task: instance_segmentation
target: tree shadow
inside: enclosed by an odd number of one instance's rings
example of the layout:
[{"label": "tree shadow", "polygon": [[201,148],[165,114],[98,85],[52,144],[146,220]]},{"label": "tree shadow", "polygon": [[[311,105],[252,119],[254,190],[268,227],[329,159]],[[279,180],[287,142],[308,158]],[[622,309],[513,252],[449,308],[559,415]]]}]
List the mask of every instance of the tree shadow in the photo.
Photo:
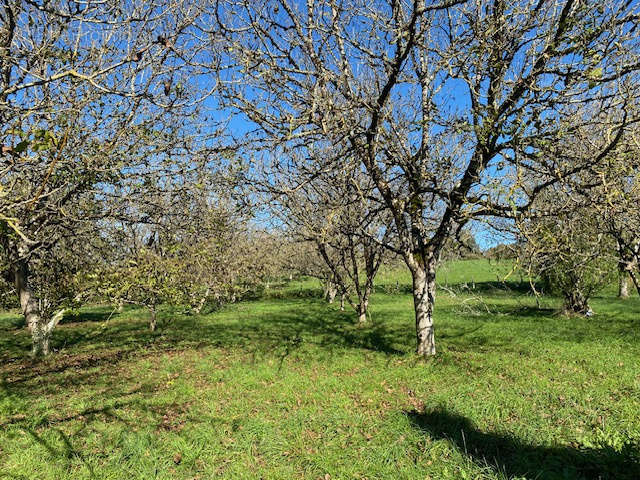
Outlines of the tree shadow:
[{"label": "tree shadow", "polygon": [[[51,459],[63,462],[68,469],[75,468],[79,462],[86,468],[89,478],[102,478],[91,463],[91,459],[95,457],[95,452],[87,453],[83,447],[86,443],[88,436],[92,436],[96,431],[91,427],[96,423],[116,422],[122,424],[129,431],[136,431],[140,424],[132,422],[118,412],[136,412],[136,414],[145,414],[146,425],[157,429],[173,429],[174,417],[182,415],[184,408],[177,404],[157,404],[153,399],[158,390],[141,387],[126,390],[117,382],[104,392],[99,402],[104,406],[87,408],[65,415],[50,414],[36,420],[23,415],[0,423],[0,427],[5,428],[11,427],[28,435],[34,443],[40,445]],[[0,472],[0,478],[4,477]]]},{"label": "tree shadow", "polygon": [[[26,433],[28,433],[33,440],[44,448],[52,458],[62,459],[70,465],[73,459],[78,459],[88,470],[90,478],[94,479],[98,478],[92,466],[87,460],[82,451],[74,447],[71,441],[71,436],[64,433],[61,429],[55,428],[50,429],[57,434],[61,441],[61,447],[57,448],[50,442],[46,440],[43,436],[38,434],[34,429],[28,428],[21,428]],[[75,436],[85,427],[83,426],[80,430],[74,433]]]},{"label": "tree shadow", "polygon": [[[320,300],[296,300],[288,299],[235,304],[207,315],[185,315],[178,312],[164,312],[171,321],[154,333],[149,331],[146,311],[142,309],[127,309],[108,321],[93,321],[109,318],[113,307],[91,307],[88,311],[88,321],[61,325],[54,331],[52,342],[53,356],[41,363],[28,358],[30,337],[24,328],[18,331],[0,331],[0,375],[10,384],[25,382],[50,373],[61,373],[72,369],[77,377],[100,365],[112,365],[128,358],[186,349],[195,350],[206,348],[237,348],[251,355],[262,354],[287,357],[303,345],[313,344],[332,352],[343,348],[382,353],[388,355],[404,355],[413,351],[415,338],[411,313],[401,303],[374,314],[372,322],[363,327],[357,326],[354,312],[342,312]],[[472,316],[458,313],[456,304],[437,307],[437,335],[443,348],[461,351],[483,348],[527,350],[528,345],[513,341],[518,331],[496,336],[494,329],[511,324],[528,334],[575,342],[591,341],[596,330],[599,337],[608,336],[633,335],[635,325],[615,321],[581,322],[578,329],[575,321],[569,321],[550,315],[553,311],[494,302],[485,304],[488,309]],[[541,322],[553,322],[553,328],[545,328]]]},{"label": "tree shadow", "polygon": [[570,480],[588,479],[601,480],[609,479],[624,480],[637,480],[640,476],[640,444],[628,443],[617,449],[604,445],[599,448],[589,448],[577,446],[544,446],[527,444],[512,435],[480,431],[468,418],[440,409],[435,409],[430,411],[418,412],[414,410],[405,412],[413,427],[435,439],[446,439],[457,449],[481,467],[489,467],[509,478],[514,477],[529,479]]},{"label": "tree shadow", "polygon": [[104,322],[109,320],[118,316],[117,310],[112,307],[95,307],[88,309],[84,309],[74,312],[66,313],[60,323],[60,325],[68,324],[72,324]]},{"label": "tree shadow", "polygon": [[[374,351],[392,355],[403,355],[411,350],[412,335],[402,325],[381,321],[375,321],[364,327],[356,325],[354,313],[336,311],[320,301],[310,302],[274,301],[265,312],[248,304],[233,307],[229,310],[204,316],[177,315],[164,327],[155,332],[150,332],[144,315],[137,311],[115,318],[108,323],[86,323],[61,325],[54,333],[51,344],[54,353],[43,361],[28,358],[29,339],[27,331],[0,337],[0,376],[5,384],[15,389],[20,384],[27,384],[49,374],[61,374],[42,388],[48,389],[73,387],[76,382],[91,381],[87,376],[97,375],[95,368],[107,365],[114,365],[129,358],[182,350],[196,350],[204,348],[238,348],[250,355],[263,354],[286,358],[304,344],[313,344],[329,350],[344,349],[356,349]],[[67,371],[74,372],[71,376],[63,374]]]},{"label": "tree shadow", "polygon": [[[146,332],[146,323],[142,329],[139,321],[119,322],[105,330],[103,338],[92,338],[111,345],[136,346],[142,344],[155,348],[178,348],[210,346],[223,348],[234,347],[245,347],[253,351],[268,352],[280,347],[286,347],[286,339],[294,339],[323,346],[365,349],[391,354],[405,354],[392,346],[402,326],[395,327],[383,322],[373,322],[362,328],[354,322],[355,314],[333,310],[321,301],[306,301],[300,302],[282,301],[282,308],[275,308],[271,311],[246,314],[240,307],[226,311],[222,317],[218,317],[218,312],[208,316],[177,316],[161,330],[155,333]],[[66,349],[87,341],[87,335],[69,333],[64,340]],[[234,314],[234,318],[229,320],[229,313]],[[250,307],[251,303],[247,302],[243,305]]]},{"label": "tree shadow", "polygon": [[[437,280],[437,288],[439,291],[453,293],[461,295],[471,293],[479,294],[488,293],[510,293],[522,295],[527,295],[532,293],[530,282],[522,281],[482,281],[476,282],[472,281],[451,283]],[[379,293],[412,295],[412,285],[398,282],[394,283],[385,282],[375,285],[375,292]],[[538,284],[533,284],[538,288]]]}]

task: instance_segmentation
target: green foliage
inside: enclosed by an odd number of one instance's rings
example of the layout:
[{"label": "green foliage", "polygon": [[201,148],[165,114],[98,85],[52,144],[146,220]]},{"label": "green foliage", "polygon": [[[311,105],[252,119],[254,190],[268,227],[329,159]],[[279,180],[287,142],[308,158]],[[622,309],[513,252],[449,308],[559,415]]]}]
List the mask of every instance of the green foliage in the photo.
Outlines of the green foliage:
[{"label": "green foliage", "polygon": [[612,281],[615,275],[618,261],[613,240],[603,232],[595,212],[582,208],[572,209],[568,206],[568,211],[562,216],[534,220],[521,226],[521,231],[526,241],[522,246],[521,259],[532,278],[540,279],[548,292],[562,296],[565,300],[565,308],[567,312],[583,314],[590,313],[589,299]]},{"label": "green foliage", "polygon": [[155,308],[163,304],[181,307],[197,312],[219,308],[223,304],[254,296],[260,291],[262,281],[268,273],[269,253],[260,235],[250,230],[245,223],[233,217],[231,210],[221,206],[197,205],[198,198],[188,196],[180,202],[175,202],[182,210],[172,211],[167,207],[155,212],[151,226],[136,223],[129,228],[115,228],[111,233],[108,257],[116,260],[102,262],[88,276],[87,282],[91,284],[98,298],[121,304],[128,303],[144,306],[155,312]]},{"label": "green foliage", "polygon": [[[553,293],[564,294],[570,293],[572,288],[578,288],[585,291],[589,296],[602,288],[611,281],[615,266],[615,259],[606,254],[612,252],[612,246],[603,235],[599,235],[594,231],[581,231],[569,238],[555,239],[552,230],[545,230],[541,239],[551,245],[555,244],[558,248],[555,252],[556,258],[550,266],[541,265],[542,278],[546,281]],[[590,250],[594,242],[603,246],[595,251]]]},{"label": "green foliage", "polygon": [[4,279],[0,277],[0,309],[13,309],[19,307],[19,302],[14,290],[12,286]]},{"label": "green foliage", "polygon": [[190,293],[188,284],[182,281],[182,275],[187,265],[180,253],[185,253],[174,250],[165,254],[158,252],[151,248],[143,246],[136,249],[136,254],[134,258],[127,258],[115,266],[91,275],[91,279],[96,282],[99,295],[117,302],[121,301],[149,307],[154,307],[164,303],[172,305],[188,303],[186,299]]}]

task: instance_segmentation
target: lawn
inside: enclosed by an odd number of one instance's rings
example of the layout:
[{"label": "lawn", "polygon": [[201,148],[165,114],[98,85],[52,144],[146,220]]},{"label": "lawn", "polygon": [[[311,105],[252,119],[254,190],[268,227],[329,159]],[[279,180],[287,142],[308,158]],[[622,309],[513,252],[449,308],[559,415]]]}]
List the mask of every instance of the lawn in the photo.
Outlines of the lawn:
[{"label": "lawn", "polygon": [[438,356],[427,361],[416,358],[409,276],[402,272],[382,272],[372,303],[370,326],[355,327],[353,313],[317,299],[320,288],[312,281],[293,282],[267,293],[263,300],[239,303],[205,315],[191,316],[166,310],[159,332],[149,333],[144,310],[129,309],[117,315],[108,307],[90,307],[64,320],[54,335],[56,354],[41,363],[27,359],[29,339],[17,314],[9,312],[0,315],[0,479],[207,479],[211,478],[318,479],[640,479],[640,300],[617,300],[610,289],[592,303],[597,315],[587,319],[558,316],[558,299],[545,299],[539,307],[515,274],[502,283],[510,267],[477,260],[453,263],[440,271],[436,316]]}]

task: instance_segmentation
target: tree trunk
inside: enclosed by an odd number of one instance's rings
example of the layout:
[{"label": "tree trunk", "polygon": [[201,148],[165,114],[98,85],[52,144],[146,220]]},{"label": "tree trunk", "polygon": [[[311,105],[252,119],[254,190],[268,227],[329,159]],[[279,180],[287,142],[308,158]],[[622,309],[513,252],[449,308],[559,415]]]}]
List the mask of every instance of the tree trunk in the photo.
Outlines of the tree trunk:
[{"label": "tree trunk", "polygon": [[565,295],[565,299],[564,308],[566,314],[590,315],[592,311],[589,305],[588,300],[580,291],[575,291]]},{"label": "tree trunk", "polygon": [[365,300],[358,304],[357,308],[358,314],[358,323],[359,325],[363,325],[367,323],[367,319],[368,301]]},{"label": "tree trunk", "polygon": [[22,313],[24,315],[27,326],[32,336],[32,355],[35,357],[45,356],[50,353],[49,344],[50,337],[55,324],[51,321],[49,326],[43,324],[37,299],[33,293],[29,284],[29,272],[27,260],[20,260],[15,266],[13,271],[15,288],[18,294]]},{"label": "tree trunk", "polygon": [[209,297],[210,293],[210,289],[208,287],[206,291],[204,294],[201,298],[196,308],[194,308],[194,312],[198,315],[201,313],[207,300]]},{"label": "tree trunk", "polygon": [[373,276],[376,273],[367,272],[368,277],[367,282],[363,290],[358,287],[359,299],[359,304],[357,305],[358,319],[358,323],[362,325],[367,323],[368,304],[371,294],[373,287]]},{"label": "tree trunk", "polygon": [[633,272],[635,271],[629,271],[629,277],[631,278],[632,282],[635,287],[638,294],[639,296],[640,294],[640,282],[635,273]]},{"label": "tree trunk", "polygon": [[31,355],[34,357],[42,357],[50,355],[50,341],[52,330],[48,330],[41,328],[36,328],[31,331],[32,335],[32,348]]},{"label": "tree trunk", "polygon": [[36,357],[49,355],[50,351],[50,341],[54,329],[63,317],[66,309],[61,309],[46,323],[44,323],[41,318],[37,329],[32,330],[32,355]]},{"label": "tree trunk", "polygon": [[330,281],[327,287],[327,295],[326,297],[329,304],[333,303],[337,294],[337,290],[336,286],[334,282]]},{"label": "tree trunk", "polygon": [[619,273],[619,288],[618,297],[624,299],[629,297],[628,281],[629,279],[626,269],[621,269]]},{"label": "tree trunk", "polygon": [[151,316],[150,321],[150,330],[151,332],[155,332],[157,325],[156,306],[151,304],[150,309]]},{"label": "tree trunk", "polygon": [[417,354],[423,356],[431,356],[436,354],[433,320],[433,311],[434,307],[436,286],[435,279],[435,261],[427,263],[426,268],[415,264],[411,270],[412,276],[414,305],[417,341]]},{"label": "tree trunk", "polygon": [[345,309],[345,295],[346,294],[342,293],[340,299],[340,311],[344,311]]}]

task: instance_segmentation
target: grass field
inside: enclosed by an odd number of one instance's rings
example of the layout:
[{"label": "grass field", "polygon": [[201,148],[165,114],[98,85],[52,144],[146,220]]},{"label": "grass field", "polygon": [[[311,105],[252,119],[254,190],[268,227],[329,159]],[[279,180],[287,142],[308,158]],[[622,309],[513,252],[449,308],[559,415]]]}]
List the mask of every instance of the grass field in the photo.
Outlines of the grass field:
[{"label": "grass field", "polygon": [[268,293],[268,299],[236,304],[206,315],[190,316],[164,311],[160,332],[148,332],[144,310],[129,310],[113,315],[109,307],[86,308],[60,325],[52,341],[57,353],[39,364],[26,358],[30,340],[15,312],[0,315],[0,479],[207,479],[211,478],[284,479],[640,479],[640,301],[636,298],[623,301],[613,298],[613,289],[592,302],[597,315],[587,319],[558,316],[559,300],[546,298],[539,309],[516,277],[500,283],[510,268],[477,260],[452,264],[440,271],[436,316],[438,357],[426,361],[415,358],[412,307],[406,272],[382,272],[372,304],[370,325],[362,329],[353,325],[354,315],[311,296],[319,290],[314,281],[294,282]]}]

